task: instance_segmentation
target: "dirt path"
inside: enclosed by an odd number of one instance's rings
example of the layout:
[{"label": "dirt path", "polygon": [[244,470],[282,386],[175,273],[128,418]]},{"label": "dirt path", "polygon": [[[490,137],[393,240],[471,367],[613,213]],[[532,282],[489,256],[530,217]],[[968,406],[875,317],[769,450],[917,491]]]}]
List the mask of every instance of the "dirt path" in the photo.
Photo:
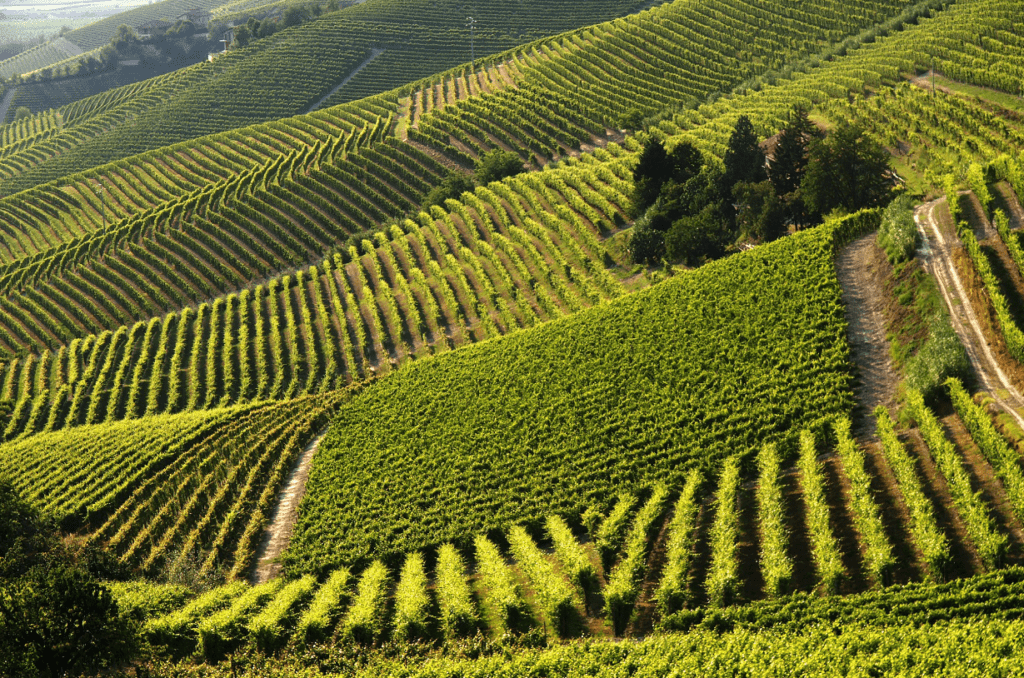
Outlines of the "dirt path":
[{"label": "dirt path", "polygon": [[378,48],[373,48],[369,57],[352,71],[344,80],[335,87],[325,96],[310,108],[306,113],[311,113],[319,109],[327,100],[348,83],[365,68],[381,55],[386,50]]},{"label": "dirt path", "polygon": [[277,560],[287,547],[297,519],[297,510],[305,491],[313,459],[327,431],[325,428],[304,449],[290,471],[284,490],[279,496],[277,505],[271,515],[269,526],[265,529],[256,554],[256,565],[250,579],[253,584],[263,583],[275,577],[281,572],[282,566]]},{"label": "dirt path", "polygon": [[981,388],[991,393],[997,404],[1017,421],[1024,428],[1024,419],[1018,410],[1024,409],[1024,399],[1000,366],[986,341],[977,317],[953,261],[953,253],[961,245],[944,236],[939,227],[934,213],[937,206],[946,200],[942,198],[920,206],[915,212],[915,220],[923,237],[920,255],[927,270],[935,277],[942,295],[950,311],[954,328],[965,348]]},{"label": "dirt path", "polygon": [[853,412],[852,431],[855,437],[862,439],[876,439],[872,412],[879,405],[892,406],[898,379],[891,361],[884,323],[884,301],[882,290],[873,282],[870,268],[875,235],[871,233],[860,238],[842,250],[837,260],[837,273],[842,290],[842,298],[847,311],[848,339],[857,373],[853,389],[857,404]]}]

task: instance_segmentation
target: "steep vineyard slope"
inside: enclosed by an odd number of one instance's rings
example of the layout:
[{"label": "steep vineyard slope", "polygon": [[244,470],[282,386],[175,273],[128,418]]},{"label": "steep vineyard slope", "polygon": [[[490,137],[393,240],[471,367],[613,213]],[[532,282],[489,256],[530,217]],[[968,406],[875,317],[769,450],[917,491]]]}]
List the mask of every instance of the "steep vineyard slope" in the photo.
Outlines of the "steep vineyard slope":
[{"label": "steep vineyard slope", "polygon": [[470,537],[473,533],[542,517],[546,511],[582,512],[588,502],[661,479],[675,486],[693,468],[709,468],[727,455],[781,437],[796,427],[814,425],[851,407],[845,325],[833,260],[833,241],[873,221],[869,214],[826,226],[705,267],[588,312],[410,366],[370,388],[342,407],[316,458],[288,559],[294,570],[312,570]]},{"label": "steep vineyard slope", "polygon": [[[513,119],[512,137],[532,147],[542,143],[545,158],[561,152],[562,144],[572,146],[591,141],[589,132],[618,124],[622,116],[637,106],[651,111],[691,96],[702,98],[716,91],[727,90],[789,57],[813,54],[833,41],[868,28],[879,15],[891,17],[906,6],[893,0],[873,0],[857,11],[834,12],[830,0],[790,12],[782,12],[769,0],[755,0],[744,14],[716,1],[672,3],[638,15],[600,25],[596,29],[528,46],[522,52],[491,57],[487,80],[508,82],[506,61],[511,58],[513,71],[528,67],[538,70],[539,85],[554,99],[552,111],[537,107],[547,101],[527,102],[526,95],[537,96],[536,87],[525,91],[523,97],[498,92],[496,101],[512,95],[515,108],[523,107],[522,121]],[[97,183],[110,193],[111,221],[138,214],[167,200],[209,187],[217,178],[193,179],[188,171],[180,178],[146,156],[131,159],[130,166],[159,182],[166,193],[136,199],[124,185],[117,167],[99,167],[84,176],[53,183],[0,200],[0,212],[10,229],[0,243],[0,260],[10,261],[35,254],[102,225],[98,199],[66,209],[67,193],[88,195],[97,191]],[[162,138],[155,130],[171,126],[192,136],[201,124],[216,124],[222,113],[219,108],[197,122],[192,115],[165,115],[148,126],[141,126],[143,147],[125,148],[135,138],[129,130],[112,129],[105,141],[97,140],[89,153],[82,149],[60,153],[55,162],[66,164],[51,179],[71,170],[71,158],[80,151],[91,158],[80,170],[100,164],[97,159],[119,158],[184,137]],[[243,142],[237,152],[252,159],[242,165],[254,169],[293,151],[300,153],[316,142],[302,131],[308,123],[319,127],[320,113],[312,117],[279,121],[284,130],[277,157],[258,160],[264,151]],[[385,118],[398,111],[398,91],[372,100],[363,100],[353,109],[328,109],[323,115],[363,118],[368,109]],[[745,48],[738,38],[715,37],[723,22],[733,37],[759,30],[763,37],[742,62],[734,55]],[[694,29],[709,34],[698,41],[708,49],[677,54],[658,47],[658,33],[663,44],[694,42]],[[236,85],[247,94],[239,99],[241,114],[248,114],[254,89],[248,81]],[[209,145],[216,151],[221,140],[215,137],[210,145],[201,140],[179,147],[205,152]],[[328,125],[326,142],[348,133],[352,128],[332,129]],[[564,92],[580,90],[581,102],[566,104]],[[56,212],[25,208],[26,204],[57,204]],[[285,62],[299,69],[306,52]],[[480,94],[481,86],[464,81],[469,93]],[[223,106],[232,107],[232,94],[227,91]],[[633,93],[625,98],[615,92],[625,87]],[[227,179],[229,173],[213,169],[218,179]],[[182,158],[186,168],[193,169],[195,161]],[[309,97],[302,111],[319,97]],[[133,125],[143,120],[149,114],[140,114]],[[166,158],[169,149],[155,152]],[[244,132],[260,136],[261,129]],[[537,140],[528,139],[536,128]],[[547,123],[535,125],[538,116]],[[771,15],[770,23],[758,18]]]},{"label": "steep vineyard slope", "polygon": [[[468,12],[478,21],[473,40],[477,56],[489,55],[541,37],[634,12],[647,3],[640,0],[600,0],[581,7],[578,3],[529,0],[513,8],[503,3],[465,3],[448,0],[438,3],[393,3],[386,0],[372,0],[361,5],[332,12],[312,22],[284,30],[239,49],[218,56],[213,63],[201,63],[155,79],[156,99],[134,101],[135,116],[109,122],[104,128],[81,130],[73,137],[65,135],[46,146],[24,150],[6,163],[8,177],[0,179],[0,194],[8,194],[76,172],[192,138],[303,113],[352,73],[375,48],[388,54],[388,74],[358,98],[381,92],[470,60],[470,36],[464,20]],[[174,86],[173,96],[162,90]],[[184,78],[187,86],[176,86]]]}]

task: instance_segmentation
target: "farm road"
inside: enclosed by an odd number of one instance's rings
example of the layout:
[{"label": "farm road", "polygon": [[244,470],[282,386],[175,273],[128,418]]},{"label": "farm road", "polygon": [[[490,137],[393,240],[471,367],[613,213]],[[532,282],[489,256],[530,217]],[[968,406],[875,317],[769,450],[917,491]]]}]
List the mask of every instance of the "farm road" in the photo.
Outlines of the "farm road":
[{"label": "farm road", "polygon": [[954,328],[965,348],[981,387],[990,393],[1001,408],[1014,417],[1020,426],[1024,427],[1024,417],[1019,413],[1024,407],[1024,399],[1001,368],[989,347],[964,286],[954,266],[953,254],[959,243],[946,238],[939,227],[934,212],[938,205],[945,202],[945,197],[919,206],[915,212],[915,220],[923,237],[923,242],[920,255],[928,271],[935,277],[942,295],[950,311]]},{"label": "farm road", "polygon": [[297,519],[297,509],[304,494],[313,459],[326,433],[327,428],[316,436],[304,449],[292,468],[282,492],[277,499],[277,504],[270,518],[270,523],[264,532],[256,556],[256,565],[250,581],[254,584],[264,583],[277,576],[282,571],[282,566],[277,560],[287,547]]},{"label": "farm road", "polygon": [[848,325],[847,333],[853,361],[857,369],[853,390],[857,402],[852,419],[852,434],[859,439],[877,439],[872,412],[879,405],[890,406],[894,400],[897,377],[891,361],[884,325],[884,301],[881,289],[875,283],[871,267],[873,242],[877,234],[870,233],[849,244],[839,254],[836,264]]}]

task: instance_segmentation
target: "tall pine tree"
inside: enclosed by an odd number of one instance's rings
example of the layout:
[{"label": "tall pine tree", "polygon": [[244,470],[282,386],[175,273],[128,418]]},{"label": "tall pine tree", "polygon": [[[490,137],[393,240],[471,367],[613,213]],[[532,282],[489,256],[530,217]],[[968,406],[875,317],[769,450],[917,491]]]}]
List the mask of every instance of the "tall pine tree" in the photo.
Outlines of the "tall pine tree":
[{"label": "tall pine tree", "polygon": [[737,121],[734,131],[730,137],[724,159],[725,171],[722,178],[723,184],[723,195],[730,195],[735,184],[739,182],[757,183],[766,179],[765,162],[765,155],[758,143],[758,139],[752,124],[747,116],[743,114]]},{"label": "tall pine tree", "polygon": [[801,184],[809,159],[809,145],[813,139],[820,137],[818,129],[809,119],[807,109],[799,105],[791,112],[787,124],[780,133],[773,157],[770,163],[769,176],[777,195],[784,196],[797,190]]}]

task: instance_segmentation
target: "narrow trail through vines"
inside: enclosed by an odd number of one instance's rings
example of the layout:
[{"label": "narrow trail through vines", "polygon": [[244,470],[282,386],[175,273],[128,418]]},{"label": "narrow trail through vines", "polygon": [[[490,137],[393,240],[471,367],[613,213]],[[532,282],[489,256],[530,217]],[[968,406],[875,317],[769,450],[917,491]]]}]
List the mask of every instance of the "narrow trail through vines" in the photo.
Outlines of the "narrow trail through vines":
[{"label": "narrow trail through vines", "polygon": [[891,360],[884,322],[884,302],[882,291],[875,283],[870,269],[875,233],[870,233],[851,243],[839,253],[836,264],[848,325],[847,335],[853,361],[857,369],[853,390],[857,402],[852,419],[852,433],[857,438],[875,440],[876,436],[872,412],[879,405],[889,406],[893,403],[898,379]]},{"label": "narrow trail through vines", "polygon": [[306,113],[312,113],[317,110],[337,92],[351,81],[357,75],[381,55],[386,51],[381,48],[373,48],[369,57],[357,67],[326,95],[310,108]]},{"label": "narrow trail through vines", "polygon": [[923,237],[920,254],[927,269],[936,279],[941,293],[950,311],[954,328],[966,350],[980,386],[991,394],[998,405],[1015,419],[1024,428],[1024,419],[1019,410],[1024,409],[1024,399],[999,365],[986,340],[965,288],[956,270],[953,260],[954,249],[960,245],[942,235],[934,214],[936,208],[945,201],[945,197],[919,206],[915,212],[915,220]]},{"label": "narrow trail through vines", "polygon": [[253,584],[265,583],[276,576],[282,571],[282,566],[277,560],[287,547],[297,520],[297,510],[305,491],[313,459],[327,431],[326,427],[304,448],[290,471],[283,490],[279,495],[277,504],[270,518],[270,523],[264,531],[255,558],[256,565],[250,580]]}]

